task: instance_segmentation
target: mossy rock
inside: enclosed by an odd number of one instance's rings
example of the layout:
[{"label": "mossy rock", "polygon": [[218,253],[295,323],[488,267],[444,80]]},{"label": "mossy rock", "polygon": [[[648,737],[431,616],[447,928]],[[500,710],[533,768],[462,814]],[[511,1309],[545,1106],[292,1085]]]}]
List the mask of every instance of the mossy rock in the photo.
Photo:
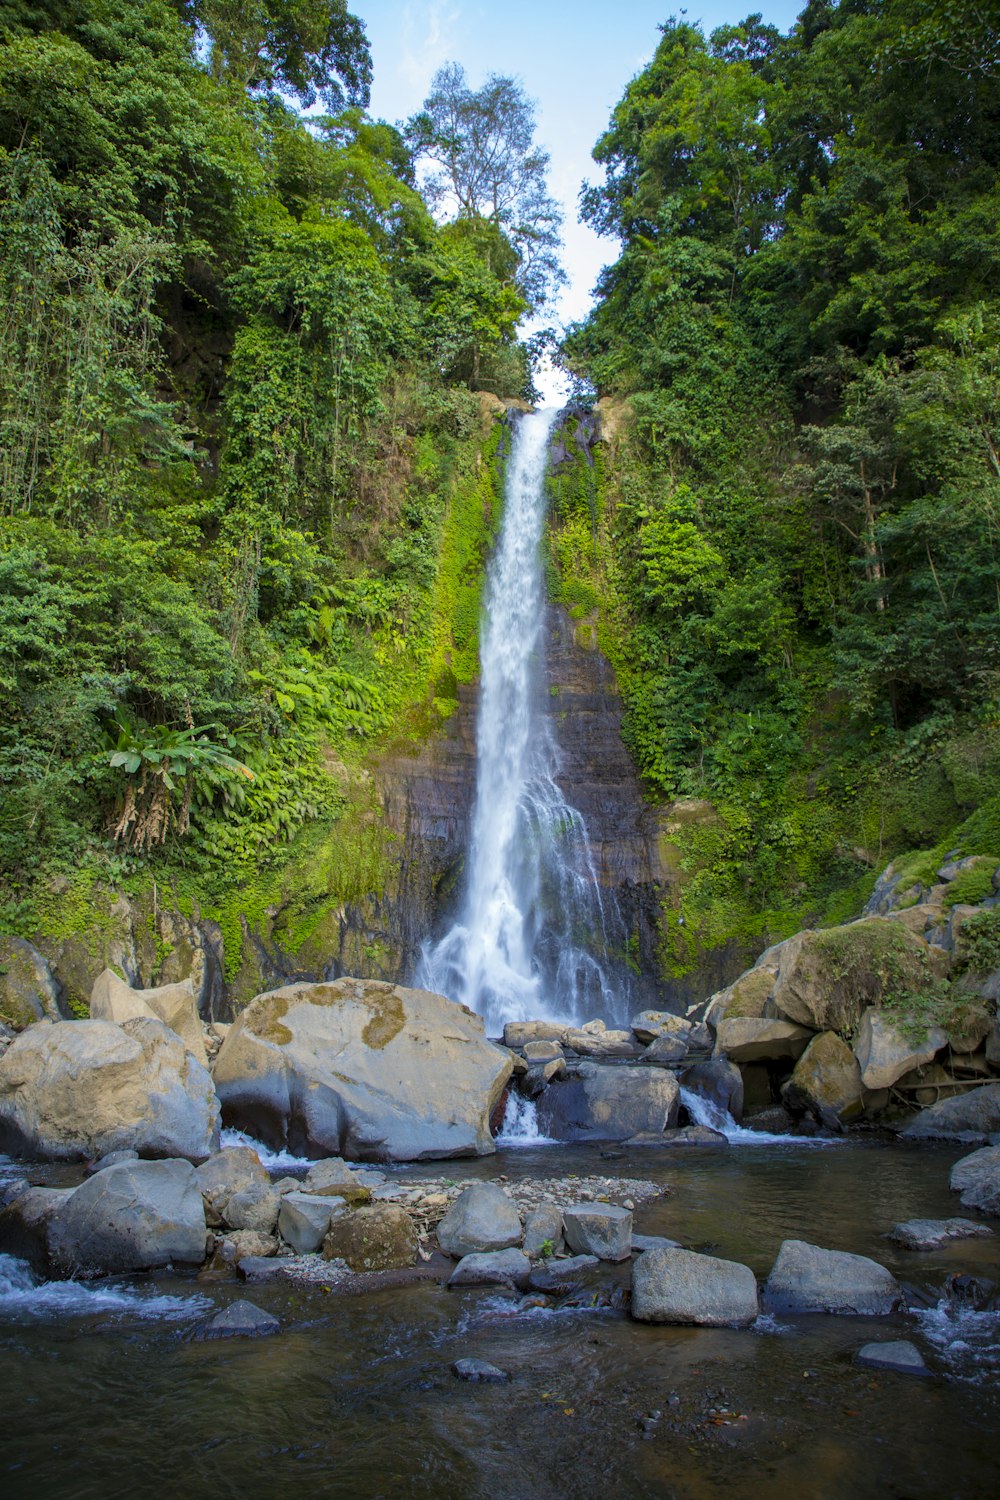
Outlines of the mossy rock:
[{"label": "mossy rock", "polygon": [[725,1016],[733,1017],[762,1018],[765,1014],[765,1007],[773,989],[775,981],[773,973],[766,969],[754,969],[740,977],[731,988],[730,997],[725,1009]]},{"label": "mossy rock", "polygon": [[376,1272],[406,1268],[416,1263],[418,1249],[417,1234],[409,1214],[397,1205],[382,1204],[362,1208],[335,1221],[325,1239],[322,1252],[325,1259],[342,1259],[356,1272]]},{"label": "mossy rock", "polygon": [[20,938],[0,936],[0,1021],[18,1032],[46,1016],[53,1020],[62,1020],[58,1002],[58,988],[47,962],[31,944]]}]

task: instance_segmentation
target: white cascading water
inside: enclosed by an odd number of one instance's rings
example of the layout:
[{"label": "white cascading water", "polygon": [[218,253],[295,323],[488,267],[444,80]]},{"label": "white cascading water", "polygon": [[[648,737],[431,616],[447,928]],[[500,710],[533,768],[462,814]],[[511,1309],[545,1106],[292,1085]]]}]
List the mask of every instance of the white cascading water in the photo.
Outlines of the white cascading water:
[{"label": "white cascading water", "polygon": [[[499,541],[489,569],[481,642],[481,683],[477,730],[477,783],[463,908],[456,923],[438,944],[425,944],[416,983],[462,1002],[484,1017],[488,1034],[498,1034],[509,1020],[545,1019],[578,1024],[595,1017],[618,1021],[628,1010],[627,982],[610,976],[609,943],[623,943],[624,933],[610,932],[581,814],[568,804],[556,781],[559,765],[558,746],[542,707],[544,690],[543,635],[545,604],[541,548],[546,503],[545,482],[549,439],[557,413],[550,409],[527,414],[518,422],[506,476],[504,513]],[[609,913],[613,927],[620,925],[616,912]]]}]

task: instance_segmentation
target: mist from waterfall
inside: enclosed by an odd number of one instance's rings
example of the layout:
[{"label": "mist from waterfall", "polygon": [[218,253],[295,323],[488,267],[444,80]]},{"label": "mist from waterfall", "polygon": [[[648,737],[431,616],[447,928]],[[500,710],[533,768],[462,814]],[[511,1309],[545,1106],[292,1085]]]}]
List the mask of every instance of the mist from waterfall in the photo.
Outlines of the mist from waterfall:
[{"label": "mist from waterfall", "polygon": [[438,944],[425,943],[416,983],[464,1003],[484,1017],[488,1033],[497,1035],[506,1021],[538,1018],[577,1024],[592,1018],[621,1019],[629,1005],[623,965],[610,962],[609,952],[626,944],[617,908],[603,902],[581,814],[567,802],[558,785],[559,750],[549,717],[545,713],[544,635],[545,601],[541,546],[545,515],[548,444],[557,411],[543,408],[518,420],[506,475],[504,512],[499,540],[488,571],[481,637],[481,680],[477,727],[477,781],[463,905],[457,921]]}]

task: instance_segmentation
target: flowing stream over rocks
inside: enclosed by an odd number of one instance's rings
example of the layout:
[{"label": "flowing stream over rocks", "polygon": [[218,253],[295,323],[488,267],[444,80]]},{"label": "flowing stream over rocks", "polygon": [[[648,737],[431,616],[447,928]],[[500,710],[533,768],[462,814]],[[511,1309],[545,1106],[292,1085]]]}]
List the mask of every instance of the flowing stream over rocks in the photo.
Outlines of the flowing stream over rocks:
[{"label": "flowing stream over rocks", "polygon": [[558,783],[560,758],[551,719],[541,711],[545,686],[541,645],[545,611],[541,542],[545,516],[548,443],[557,412],[545,409],[523,416],[518,423],[507,473],[501,535],[489,569],[481,639],[481,685],[478,715],[476,792],[463,906],[457,921],[439,942],[425,945],[416,983],[465,1004],[484,1017],[488,1034],[498,1034],[506,1021],[542,1019],[579,1024],[597,1015],[617,1024],[627,1021],[629,1001],[626,965],[611,956],[616,947],[624,958],[626,934],[612,898],[602,898],[581,813],[569,803]]}]

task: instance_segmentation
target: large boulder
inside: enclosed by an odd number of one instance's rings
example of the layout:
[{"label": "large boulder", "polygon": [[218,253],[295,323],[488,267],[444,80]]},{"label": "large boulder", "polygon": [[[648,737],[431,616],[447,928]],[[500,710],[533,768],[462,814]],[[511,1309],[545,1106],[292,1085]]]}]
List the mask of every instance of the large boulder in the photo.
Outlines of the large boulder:
[{"label": "large boulder", "polygon": [[727,1016],[720,1020],[716,1029],[716,1055],[726,1056],[733,1062],[742,1063],[764,1060],[797,1059],[805,1049],[814,1033],[807,1027],[784,1020],[778,1019]]},{"label": "large boulder", "polygon": [[632,1276],[632,1316],[639,1321],[654,1323],[713,1326],[748,1326],[759,1314],[757,1283],[752,1271],[742,1264],[677,1248],[653,1248],[645,1251],[635,1263]]},{"label": "large boulder", "polygon": [[861,1071],[861,1081],[867,1090],[877,1090],[889,1088],[910,1071],[931,1061],[947,1043],[947,1036],[940,1027],[929,1026],[920,1042],[909,1038],[877,1008],[870,1007],[864,1011],[852,1046]]},{"label": "large boulder", "polygon": [[482,1020],[464,1007],[432,993],[374,981],[343,979],[331,984],[297,984],[255,998],[227,1033],[213,1071],[225,1118],[271,1145],[316,1157],[340,1155],[363,1160],[411,1160],[492,1153],[494,1148],[489,1122],[512,1070],[509,1053],[485,1039]]},{"label": "large boulder", "polygon": [[194,1168],[185,1160],[124,1162],[108,1168],[75,1189],[53,1220],[51,1242],[53,1259],[65,1274],[89,1276],[148,1269],[178,1262],[200,1264],[206,1257],[208,1241],[202,1198]]},{"label": "large boulder", "polygon": [[69,1021],[28,1029],[13,1042],[0,1061],[0,1148],[16,1155],[54,1159],[96,1159],[118,1150],[134,1150],[144,1157],[182,1157],[201,1162],[219,1147],[219,1107],[211,1077],[177,1035],[157,1019],[133,1019],[118,1026],[106,1021]]},{"label": "large boulder", "polygon": [[575,1204],[563,1210],[563,1221],[566,1240],[571,1249],[578,1254],[597,1256],[600,1260],[616,1262],[628,1259],[631,1255],[633,1218],[630,1210],[607,1203],[588,1202]]},{"label": "large boulder", "polygon": [[138,1017],[158,1019],[179,1035],[198,1060],[207,1065],[207,1053],[193,985],[190,980],[143,990],[134,989],[110,969],[105,969],[95,981],[91,995],[90,1012],[92,1018],[118,1023]]},{"label": "large boulder", "polygon": [[920,990],[929,980],[947,973],[948,957],[900,924],[877,917],[838,927],[800,932],[780,946],[778,972],[768,1004],[768,1010],[818,1031],[833,1031],[846,1036],[854,1034],[865,1008],[877,1004],[890,989]]},{"label": "large boulder", "polygon": [[56,1021],[62,1019],[59,1007],[59,988],[45,958],[27,941],[16,937],[0,936],[0,1021],[19,1031],[44,1017]]},{"label": "large boulder", "polygon": [[961,1159],[951,1168],[950,1185],[953,1191],[959,1192],[961,1201],[964,1206],[977,1209],[991,1215],[1000,1215],[1000,1144],[979,1150]]},{"label": "large boulder", "polygon": [[537,1114],[539,1128],[544,1135],[563,1141],[607,1140],[626,1140],[639,1134],[656,1134],[676,1124],[679,1106],[679,1086],[673,1074],[658,1068],[637,1068],[583,1063],[573,1078],[550,1084],[538,1101]]},{"label": "large boulder", "polygon": [[986,1141],[990,1135],[1000,1130],[1000,1082],[980,1086],[950,1098],[944,1099],[924,1109],[900,1131],[900,1135],[910,1139],[955,1139],[972,1143]]},{"label": "large boulder", "polygon": [[902,1300],[899,1286],[889,1271],[873,1260],[859,1255],[829,1250],[797,1240],[786,1240],[782,1244],[764,1288],[763,1301],[767,1308],[779,1313],[820,1313],[883,1316],[897,1310]]},{"label": "large boulder", "polygon": [[361,1208],[333,1219],[323,1244],[324,1259],[343,1259],[353,1271],[372,1272],[406,1268],[416,1263],[418,1248],[417,1233],[410,1215],[399,1205],[380,1204]]},{"label": "large boulder", "polygon": [[460,1194],[437,1226],[438,1243],[443,1252],[457,1258],[478,1252],[497,1251],[519,1245],[522,1238],[521,1220],[515,1205],[499,1185],[482,1182],[473,1184]]},{"label": "large boulder", "polygon": [[863,1091],[859,1064],[850,1047],[836,1033],[826,1032],[815,1037],[798,1060],[792,1074],[782,1089],[782,1097],[791,1114],[798,1117],[807,1114],[827,1128],[838,1129],[863,1114]]}]

